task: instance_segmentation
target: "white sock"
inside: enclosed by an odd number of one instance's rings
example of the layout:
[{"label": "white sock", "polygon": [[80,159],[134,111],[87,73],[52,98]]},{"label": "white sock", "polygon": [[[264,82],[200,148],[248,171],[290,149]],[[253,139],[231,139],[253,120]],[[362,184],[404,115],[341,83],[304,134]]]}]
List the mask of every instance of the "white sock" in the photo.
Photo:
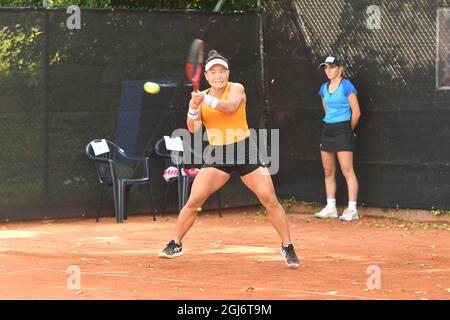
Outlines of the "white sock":
[{"label": "white sock", "polygon": [[357,202],[355,201],[349,201],[348,204],[348,209],[352,210],[356,210],[356,206]]},{"label": "white sock", "polygon": [[327,198],[327,207],[332,208],[332,209],[336,208],[336,199],[331,198]]}]

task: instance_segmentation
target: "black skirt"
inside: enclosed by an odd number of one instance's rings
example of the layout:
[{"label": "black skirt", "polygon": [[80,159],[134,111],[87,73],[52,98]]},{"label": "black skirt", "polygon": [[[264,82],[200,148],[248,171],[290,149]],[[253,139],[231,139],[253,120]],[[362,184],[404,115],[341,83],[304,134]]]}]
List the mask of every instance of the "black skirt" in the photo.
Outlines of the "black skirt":
[{"label": "black skirt", "polygon": [[203,168],[211,167],[216,168],[229,174],[233,171],[237,171],[242,176],[246,175],[254,171],[263,165],[260,159],[259,152],[255,141],[250,137],[246,138],[246,139],[230,145],[208,145],[205,150],[206,156]]},{"label": "black skirt", "polygon": [[354,152],[355,144],[355,137],[352,130],[350,121],[343,121],[345,122],[331,123],[324,123],[322,130],[320,146],[320,150],[329,152],[350,151]]}]

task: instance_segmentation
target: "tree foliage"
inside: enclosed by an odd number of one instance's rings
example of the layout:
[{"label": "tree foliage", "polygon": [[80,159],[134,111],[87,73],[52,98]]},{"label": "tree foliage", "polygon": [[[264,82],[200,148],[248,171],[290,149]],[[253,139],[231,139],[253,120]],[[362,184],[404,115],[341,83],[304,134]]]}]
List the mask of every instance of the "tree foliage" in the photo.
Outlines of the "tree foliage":
[{"label": "tree foliage", "polygon": [[[95,8],[140,8],[163,9],[186,9],[212,11],[214,8],[218,0],[46,0],[53,7],[66,7],[70,5],[79,5],[80,7]],[[222,9],[224,11],[243,11],[254,10],[257,5],[257,0],[226,0]],[[43,0],[0,0],[0,7],[43,7]]]}]

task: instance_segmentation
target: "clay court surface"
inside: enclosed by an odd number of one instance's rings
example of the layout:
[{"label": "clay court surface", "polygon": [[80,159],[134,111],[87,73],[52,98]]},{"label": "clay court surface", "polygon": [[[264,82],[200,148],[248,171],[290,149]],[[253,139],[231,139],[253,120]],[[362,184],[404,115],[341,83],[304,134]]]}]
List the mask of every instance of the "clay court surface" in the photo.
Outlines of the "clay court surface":
[{"label": "clay court surface", "polygon": [[[116,224],[112,217],[102,218],[98,224],[92,219],[51,221],[15,222],[0,224],[0,299],[7,299],[268,299],[446,299],[450,299],[450,232],[446,225],[425,225],[388,219],[363,218],[357,222],[344,222],[336,220],[318,220],[310,214],[288,214],[293,241],[302,262],[300,269],[288,269],[279,253],[280,242],[266,215],[259,215],[256,208],[228,209],[220,219],[216,212],[201,213],[194,226],[184,240],[184,256],[171,260],[157,258],[157,253],[170,239],[176,220],[175,213],[153,222],[150,216],[131,216],[122,224]],[[379,266],[381,288],[368,290],[368,266]],[[76,288],[76,283],[67,272],[69,266],[78,266],[80,271],[80,288]]]}]

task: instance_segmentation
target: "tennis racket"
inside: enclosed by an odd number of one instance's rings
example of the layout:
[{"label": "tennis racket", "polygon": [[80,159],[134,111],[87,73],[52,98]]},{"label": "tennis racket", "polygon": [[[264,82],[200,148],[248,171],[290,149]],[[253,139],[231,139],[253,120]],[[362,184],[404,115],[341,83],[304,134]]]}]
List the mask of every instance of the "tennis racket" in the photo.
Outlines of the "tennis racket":
[{"label": "tennis racket", "polygon": [[204,41],[199,39],[194,39],[190,47],[186,63],[186,76],[188,80],[192,83],[194,91],[197,92],[199,89],[200,82],[202,71],[203,64],[204,60],[204,51],[205,45]]}]

